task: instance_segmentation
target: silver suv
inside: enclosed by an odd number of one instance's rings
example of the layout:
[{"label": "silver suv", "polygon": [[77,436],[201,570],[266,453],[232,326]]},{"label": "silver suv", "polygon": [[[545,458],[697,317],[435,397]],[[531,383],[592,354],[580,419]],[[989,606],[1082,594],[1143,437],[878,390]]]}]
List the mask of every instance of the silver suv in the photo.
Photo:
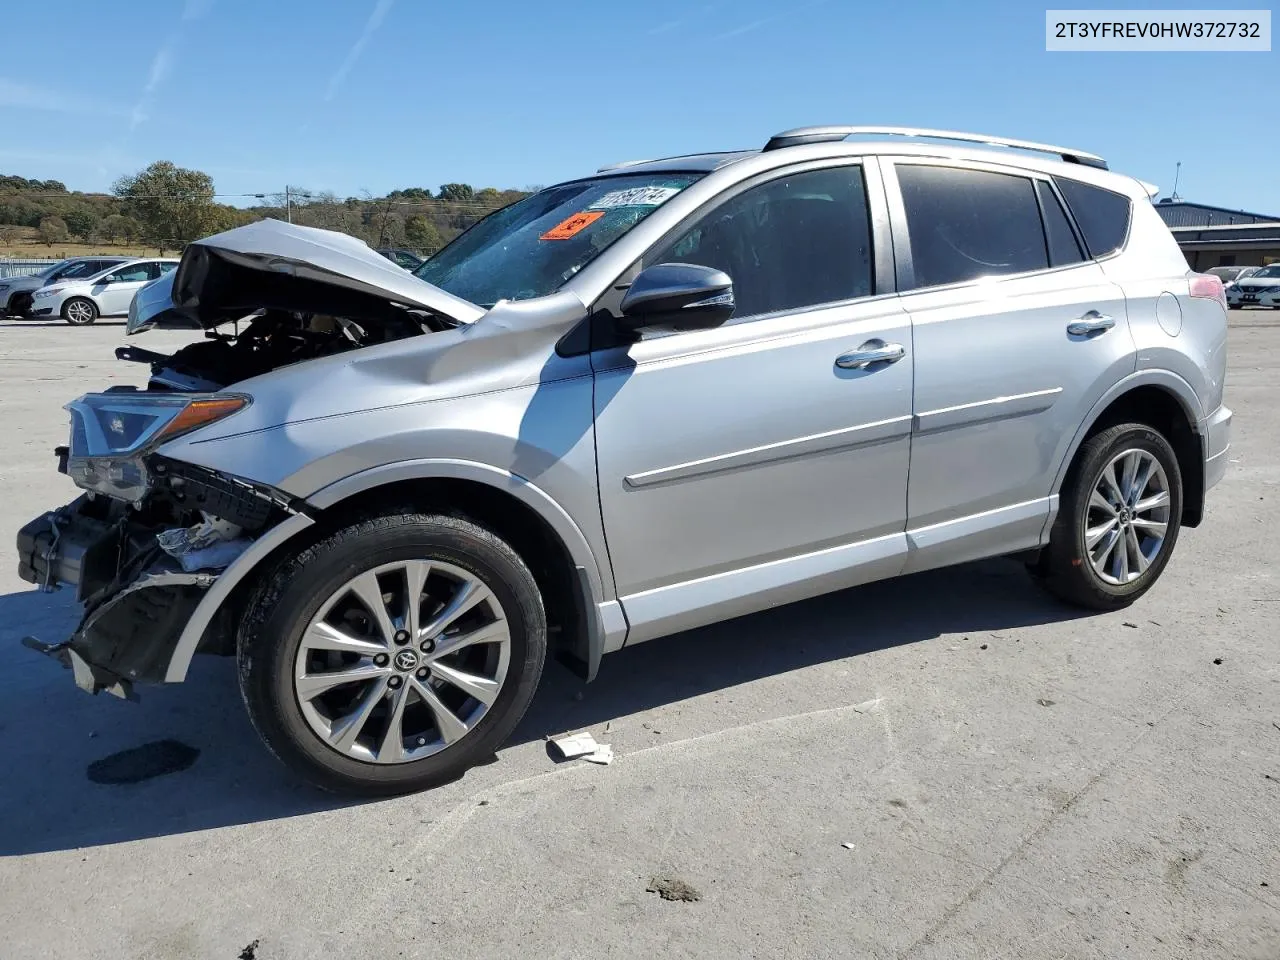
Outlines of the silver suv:
[{"label": "silver suv", "polygon": [[178,270],[139,291],[128,326],[220,330],[168,356],[125,346],[121,358],[151,364],[149,387],[88,394],[70,404],[71,439],[58,456],[83,497],[30,523],[19,535],[20,571],[32,583],[71,585],[85,606],[82,624],[65,642],[25,641],[71,666],[80,687],[129,696],[137,682],[182,682],[196,652],[235,655],[249,714],[269,747],[300,775],[328,789],[385,794],[438,784],[493,755],[528,707],[549,653],[593,678],[603,655],[635,643],[868,581],[999,555],[1016,556],[1056,596],[1101,611],[1130,605],[1160,577],[1182,528],[1196,526],[1227,461],[1231,413],[1222,403],[1227,317],[1220,279],[1191,272],[1149,199],[1154,190],[1081,151],[975,135],[891,128],[821,127],[780,133],[759,150],[628,163],[543,190],[482,220],[411,274],[347,236],[264,220],[190,245]]}]

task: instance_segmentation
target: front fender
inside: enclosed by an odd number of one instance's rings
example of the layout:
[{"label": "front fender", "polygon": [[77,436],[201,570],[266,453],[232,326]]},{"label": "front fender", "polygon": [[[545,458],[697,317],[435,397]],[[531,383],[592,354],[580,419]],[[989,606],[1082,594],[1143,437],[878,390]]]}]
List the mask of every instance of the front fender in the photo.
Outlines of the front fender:
[{"label": "front fender", "polygon": [[524,477],[486,464],[458,459],[416,459],[377,466],[352,475],[324,487],[306,499],[321,511],[366,490],[408,480],[437,479],[454,479],[472,481],[496,488],[513,496],[534,510],[554,531],[566,548],[575,565],[586,569],[592,598],[598,603],[612,598],[612,588],[607,585],[595,553],[583,532],[573,518],[555,499]]},{"label": "front fender", "polygon": [[[588,634],[589,676],[593,677],[601,655],[622,647],[627,628],[619,603],[585,534],[567,511],[548,494],[527,479],[487,464],[451,459],[421,459],[387,464],[364,470],[327,485],[307,499],[311,505],[323,511],[355,495],[385,485],[407,480],[456,479],[480,483],[506,492],[531,508],[551,527],[571,557],[578,574]],[[183,682],[203,635],[236,586],[243,582],[266,558],[314,524],[312,517],[296,513],[260,537],[219,576],[202,598],[184,628],[176,644],[165,675],[165,683]]]}]

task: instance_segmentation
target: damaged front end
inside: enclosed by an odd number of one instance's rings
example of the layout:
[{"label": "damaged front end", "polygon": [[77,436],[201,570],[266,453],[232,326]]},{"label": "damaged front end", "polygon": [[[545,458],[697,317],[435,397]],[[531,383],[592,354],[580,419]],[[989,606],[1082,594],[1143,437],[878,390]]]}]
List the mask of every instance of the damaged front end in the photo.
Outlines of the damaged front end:
[{"label": "damaged front end", "polygon": [[[59,449],[60,467],[88,491],[70,504],[30,521],[18,534],[19,576],[47,591],[70,587],[84,611],[70,638],[54,644],[28,636],[23,643],[70,666],[81,689],[132,698],[134,684],[164,682],[179,639],[205,595],[224,570],[266,532],[297,511],[288,498],[261,485],[163,457],[147,446],[105,451],[76,447],[86,416],[93,415],[120,424],[123,413],[110,403],[94,404],[95,399],[117,396],[103,393],[73,403],[72,447]],[[201,649],[230,653],[232,625],[224,623],[201,638]],[[131,414],[142,416],[135,398]],[[180,425],[183,411],[171,418]]]},{"label": "damaged front end", "polygon": [[[163,455],[164,444],[240,414],[253,404],[253,388],[235,386],[289,366],[469,324],[484,311],[404,272],[351,237],[267,220],[190,244],[178,269],[140,290],[130,310],[128,333],[166,327],[204,331],[203,337],[169,356],[131,346],[117,349],[117,358],[151,365],[147,388],[119,387],[81,397],[66,406],[72,417],[69,445],[58,449],[59,466],[85,493],[75,501],[29,522],[18,534],[19,576],[45,590],[73,587],[84,612],[71,638],[55,643],[28,637],[23,642],[71,667],[82,689],[131,697],[134,684],[182,679],[191,652],[232,652],[234,628],[225,593],[278,537],[308,522],[306,505],[263,483]],[[243,417],[250,433],[257,425]]]}]

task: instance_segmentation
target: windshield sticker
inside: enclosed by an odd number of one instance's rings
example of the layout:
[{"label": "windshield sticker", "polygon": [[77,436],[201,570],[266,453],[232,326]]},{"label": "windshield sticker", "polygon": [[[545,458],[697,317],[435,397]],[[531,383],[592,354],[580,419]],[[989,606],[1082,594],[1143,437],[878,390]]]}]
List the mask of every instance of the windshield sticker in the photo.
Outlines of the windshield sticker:
[{"label": "windshield sticker", "polygon": [[592,210],[604,210],[626,206],[659,206],[671,197],[680,192],[680,188],[672,187],[646,186],[614,191],[604,195],[588,206]]},{"label": "windshield sticker", "polygon": [[581,211],[570,216],[548,231],[540,235],[539,240],[563,240],[571,238],[604,216],[604,211],[599,210],[595,211]]}]

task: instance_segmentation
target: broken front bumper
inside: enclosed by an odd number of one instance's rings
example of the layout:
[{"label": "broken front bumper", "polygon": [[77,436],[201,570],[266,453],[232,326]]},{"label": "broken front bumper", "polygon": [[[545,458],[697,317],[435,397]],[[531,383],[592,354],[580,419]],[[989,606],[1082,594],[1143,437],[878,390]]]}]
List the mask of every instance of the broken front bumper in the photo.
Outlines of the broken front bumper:
[{"label": "broken front bumper", "polygon": [[[162,683],[183,628],[218,575],[213,572],[186,573],[157,549],[132,554],[141,562],[120,567],[120,557],[141,539],[154,536],[148,531],[130,530],[127,518],[113,518],[111,505],[84,498],[30,521],[18,534],[19,576],[49,591],[65,586],[74,587],[86,612],[70,638],[54,644],[31,637],[23,639],[26,646],[51,656],[73,670],[77,684],[92,693],[105,690],[119,696],[131,696],[133,683]],[[128,584],[120,584],[121,574],[139,568]]]}]

